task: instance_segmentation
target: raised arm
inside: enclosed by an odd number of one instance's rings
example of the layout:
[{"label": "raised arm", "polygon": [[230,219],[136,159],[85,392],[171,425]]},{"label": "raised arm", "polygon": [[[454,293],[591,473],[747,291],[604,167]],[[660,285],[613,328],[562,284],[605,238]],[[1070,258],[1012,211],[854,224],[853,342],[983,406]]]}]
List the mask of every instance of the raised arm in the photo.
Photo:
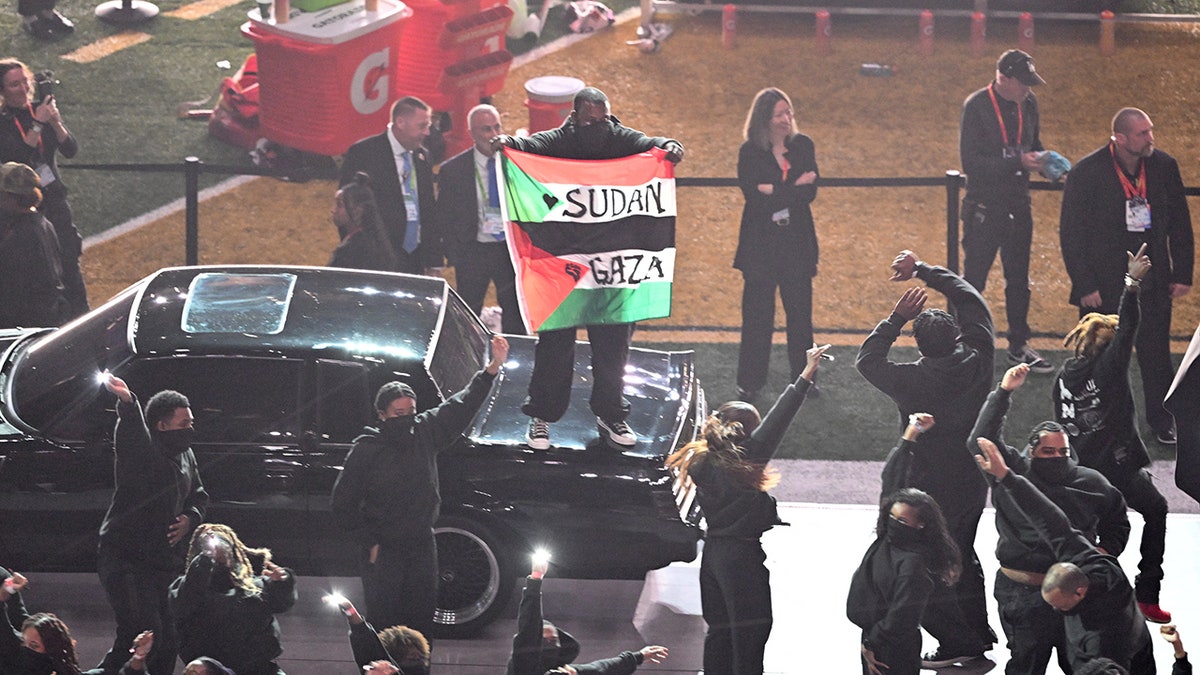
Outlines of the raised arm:
[{"label": "raised arm", "polygon": [[1007,465],[1018,473],[1024,475],[1028,468],[1028,460],[1013,448],[1006,445],[1003,438],[1003,425],[1011,404],[1012,393],[1024,384],[1029,371],[1028,364],[1020,364],[1009,369],[1002,378],[998,386],[988,397],[977,418],[975,426],[968,438],[967,449],[973,454],[978,454],[979,449],[975,439],[986,438],[992,442],[1002,454]]},{"label": "raised arm", "polygon": [[803,403],[814,378],[822,355],[831,347],[827,345],[811,347],[806,353],[807,359],[806,367],[794,383],[788,385],[758,426],[743,445],[746,458],[753,461],[766,462],[773,456],[792,421]]}]

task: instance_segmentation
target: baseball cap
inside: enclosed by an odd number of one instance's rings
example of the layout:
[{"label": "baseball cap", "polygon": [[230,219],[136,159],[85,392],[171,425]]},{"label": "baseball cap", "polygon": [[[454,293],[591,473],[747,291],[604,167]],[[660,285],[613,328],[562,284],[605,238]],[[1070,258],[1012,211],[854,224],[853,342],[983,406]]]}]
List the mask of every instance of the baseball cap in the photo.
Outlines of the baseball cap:
[{"label": "baseball cap", "polygon": [[1045,84],[1045,80],[1036,72],[1032,56],[1018,49],[1012,49],[1003,53],[997,63],[997,69],[999,73],[1008,77],[1013,77],[1026,86],[1033,86]]},{"label": "baseball cap", "polygon": [[34,170],[25,164],[14,162],[8,162],[0,166],[0,191],[12,194],[27,195],[35,194],[35,190],[40,186],[40,179]]}]

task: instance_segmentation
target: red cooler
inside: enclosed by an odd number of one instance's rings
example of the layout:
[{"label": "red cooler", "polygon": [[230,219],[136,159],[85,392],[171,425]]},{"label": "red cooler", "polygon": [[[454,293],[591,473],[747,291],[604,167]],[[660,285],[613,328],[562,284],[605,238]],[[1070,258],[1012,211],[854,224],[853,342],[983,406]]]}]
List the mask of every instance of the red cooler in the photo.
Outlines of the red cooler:
[{"label": "red cooler", "polygon": [[378,11],[367,13],[363,0],[353,0],[314,12],[293,12],[290,20],[281,24],[257,19],[257,9],[251,11],[250,21],[242,26],[242,32],[254,42],[257,54],[260,92],[260,128],[264,137],[289,147],[330,156],[343,154],[354,141],[380,132],[389,122],[389,109],[398,74],[397,61],[401,32],[412,10],[399,0],[378,0]]}]

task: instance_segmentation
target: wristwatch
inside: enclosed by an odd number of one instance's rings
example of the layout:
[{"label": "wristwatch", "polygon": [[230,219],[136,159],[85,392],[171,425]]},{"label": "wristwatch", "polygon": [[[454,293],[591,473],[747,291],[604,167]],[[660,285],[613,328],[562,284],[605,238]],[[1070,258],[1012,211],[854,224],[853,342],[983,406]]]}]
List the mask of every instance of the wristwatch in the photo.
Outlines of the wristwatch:
[{"label": "wristwatch", "polygon": [[1140,280],[1135,279],[1127,274],[1124,279],[1126,288],[1135,289],[1140,289]]},{"label": "wristwatch", "polygon": [[43,124],[36,122],[34,122],[31,127],[33,131],[40,134],[43,129]]}]

